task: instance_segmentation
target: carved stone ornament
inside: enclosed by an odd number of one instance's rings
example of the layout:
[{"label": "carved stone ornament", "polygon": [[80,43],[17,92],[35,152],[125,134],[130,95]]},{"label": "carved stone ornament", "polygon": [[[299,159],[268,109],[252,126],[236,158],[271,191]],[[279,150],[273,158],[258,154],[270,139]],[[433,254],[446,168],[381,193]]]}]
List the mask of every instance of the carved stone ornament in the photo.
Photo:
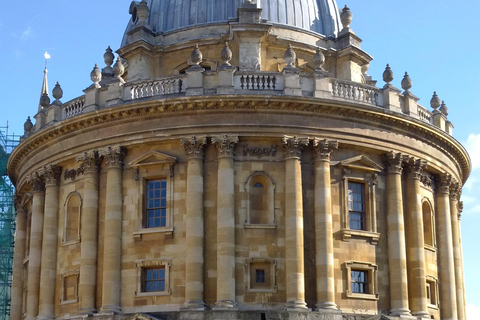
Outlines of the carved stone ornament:
[{"label": "carved stone ornament", "polygon": [[334,150],[338,149],[338,141],[328,141],[325,139],[321,139],[315,138],[313,141],[314,153],[314,157],[315,161],[330,161],[331,159],[331,155],[333,151]]},{"label": "carved stone ornament", "polygon": [[73,181],[79,176],[84,174],[84,167],[82,163],[79,167],[80,168],[75,169],[65,170],[63,176],[64,176],[64,180],[68,180],[69,179]]},{"label": "carved stone ornament", "polygon": [[282,138],[282,142],[284,147],[284,156],[286,160],[294,158],[299,159],[300,159],[303,147],[308,146],[309,142],[309,139],[305,137],[306,138],[300,138],[296,136],[285,136]]},{"label": "carved stone ornament", "polygon": [[441,101],[439,97],[437,96],[436,91],[435,91],[430,101],[430,104],[432,108],[435,112],[437,110],[441,103]]},{"label": "carved stone ornament", "polygon": [[244,144],[243,147],[243,155],[246,156],[253,156],[259,158],[261,158],[265,156],[270,156],[275,157],[277,153],[277,145],[272,145],[269,147],[249,147],[248,144]]},{"label": "carved stone ornament", "polygon": [[32,186],[33,192],[42,192],[45,190],[44,187],[44,177],[38,172],[33,172],[32,174],[28,175],[27,180],[28,178],[28,183]]},{"label": "carved stone ornament", "polygon": [[459,201],[457,205],[458,213],[458,218],[460,221],[461,217],[461,213],[462,213],[464,208],[464,204],[463,201]]},{"label": "carved stone ornament", "polygon": [[198,137],[192,136],[194,137],[181,139],[181,144],[184,146],[187,158],[190,159],[203,159],[204,155],[204,150],[206,143],[206,137]]},{"label": "carved stone ornament", "polygon": [[450,192],[450,187],[452,178],[450,174],[446,173],[443,174],[437,177],[438,185],[438,192],[442,194],[449,194]]},{"label": "carved stone ornament", "polygon": [[116,79],[117,78],[119,80],[121,85],[125,83],[125,81],[122,77],[125,72],[125,68],[120,58],[117,58],[117,60],[113,68],[113,72]]},{"label": "carved stone ornament", "polygon": [[216,146],[218,153],[218,157],[233,157],[234,155],[234,149],[239,140],[238,136],[231,136],[223,135],[221,136],[216,136],[212,137],[212,143]]},{"label": "carved stone ornament", "polygon": [[424,170],[426,170],[427,166],[427,162],[426,161],[421,159],[417,159],[413,157],[406,157],[407,173],[409,178],[417,180],[421,180]]},{"label": "carved stone ornament", "polygon": [[390,84],[391,81],[393,81],[394,77],[393,71],[391,69],[388,63],[386,66],[386,68],[383,74],[383,80],[388,84]]},{"label": "carved stone ornament", "polygon": [[94,82],[95,87],[97,88],[101,88],[100,84],[99,83],[102,79],[102,75],[99,69],[97,64],[95,64],[95,66],[92,71],[90,75],[92,82]]},{"label": "carved stone ornament", "polygon": [[114,56],[113,51],[110,46],[109,45],[105,52],[103,58],[104,56],[104,61],[106,66],[110,68],[113,63],[114,59]]},{"label": "carved stone ornament", "polygon": [[345,5],[340,16],[341,21],[343,28],[349,28],[351,24],[353,16],[349,8]]},{"label": "carved stone ornament", "polygon": [[388,153],[387,153],[384,158],[386,166],[387,166],[387,172],[393,174],[401,174],[402,172],[402,168],[403,158],[401,154],[402,153],[396,153],[392,151]]},{"label": "carved stone ornament", "polygon": [[192,64],[189,70],[194,71],[202,71],[203,69],[200,65],[203,60],[203,55],[199,48],[198,44],[195,44],[195,47],[190,56],[190,60]]},{"label": "carved stone ornament", "polygon": [[439,107],[440,112],[446,116],[448,116],[448,114],[449,112],[447,107],[444,101],[442,101],[440,108]]},{"label": "carved stone ornament", "polygon": [[401,84],[402,88],[405,90],[405,94],[406,92],[407,94],[412,87],[412,81],[407,72],[406,71],[403,79],[402,79]]},{"label": "carved stone ornament", "polygon": [[321,51],[319,47],[317,47],[315,55],[313,57],[313,61],[316,68],[315,70],[318,71],[324,71],[323,65],[325,64],[325,57],[323,53]]},{"label": "carved stone ornament", "polygon": [[99,156],[97,151],[91,151],[89,152],[85,152],[81,155],[77,155],[76,158],[77,162],[82,162],[81,166],[82,170],[81,174],[86,173],[98,172],[101,162],[102,158],[100,157]]},{"label": "carved stone ornament", "polygon": [[286,70],[297,70],[297,69],[293,64],[296,60],[296,54],[294,50],[292,48],[290,44],[288,44],[287,49],[284,55],[284,59],[287,64],[287,66],[283,69]]},{"label": "carved stone ornament", "polygon": [[49,165],[44,167],[41,171],[43,172],[45,179],[45,184],[46,186],[57,185],[60,181],[61,174],[62,172],[62,168],[58,166],[53,165]]},{"label": "carved stone ornament", "polygon": [[455,201],[458,201],[460,197],[461,193],[461,187],[459,183],[454,179],[452,179],[452,182],[450,186],[450,198]]},{"label": "carved stone ornament", "polygon": [[105,150],[99,151],[99,156],[103,156],[106,160],[105,164],[107,168],[123,168],[124,160],[126,155],[127,149],[124,147],[119,146],[115,147],[109,147]]},{"label": "carved stone ornament", "polygon": [[434,177],[430,174],[426,173],[423,173],[420,179],[421,182],[424,186],[425,187],[433,191],[435,188],[435,181]]},{"label": "carved stone ornament", "polygon": [[226,68],[231,67],[230,61],[231,61],[233,55],[231,50],[229,47],[228,42],[225,42],[225,46],[222,50],[221,52],[221,56],[223,63],[224,64],[220,67],[222,68]]}]

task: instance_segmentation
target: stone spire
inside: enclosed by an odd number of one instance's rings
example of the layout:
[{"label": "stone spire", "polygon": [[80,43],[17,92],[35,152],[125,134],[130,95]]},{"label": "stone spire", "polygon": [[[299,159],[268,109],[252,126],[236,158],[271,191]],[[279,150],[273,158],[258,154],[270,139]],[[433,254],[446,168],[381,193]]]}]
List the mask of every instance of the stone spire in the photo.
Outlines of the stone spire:
[{"label": "stone spire", "polygon": [[47,66],[45,66],[44,73],[43,82],[40,96],[39,103],[38,112],[40,112],[44,109],[44,105],[46,105],[46,99],[48,98],[49,101],[49,94],[47,74],[48,74]]}]

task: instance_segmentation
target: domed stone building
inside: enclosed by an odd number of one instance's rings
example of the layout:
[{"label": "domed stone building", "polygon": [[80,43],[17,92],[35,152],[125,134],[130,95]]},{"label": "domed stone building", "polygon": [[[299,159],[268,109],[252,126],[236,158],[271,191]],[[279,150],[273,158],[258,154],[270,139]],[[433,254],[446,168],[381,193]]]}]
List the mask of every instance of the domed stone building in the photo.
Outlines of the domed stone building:
[{"label": "domed stone building", "polygon": [[18,219],[15,247],[11,319],[342,319],[363,319],[387,317],[449,319],[465,319],[464,284],[459,220],[461,188],[471,171],[467,151],[453,137],[446,107],[435,94],[428,109],[410,91],[412,81],[405,73],[401,90],[392,86],[393,72],[387,65],[383,78],[386,84],[378,88],[367,72],[372,57],[361,49],[361,40],[350,27],[352,15],[346,6],[340,13],[334,0],[277,0],[241,1],[203,0],[152,0],[130,3],[131,16],[116,61],[110,48],[104,53],[105,66],[91,71],[92,85],[73,101],[61,102],[63,92],[57,83],[51,100],[45,83],[34,125],[27,120],[23,140],[10,156],[7,170],[16,186]]}]

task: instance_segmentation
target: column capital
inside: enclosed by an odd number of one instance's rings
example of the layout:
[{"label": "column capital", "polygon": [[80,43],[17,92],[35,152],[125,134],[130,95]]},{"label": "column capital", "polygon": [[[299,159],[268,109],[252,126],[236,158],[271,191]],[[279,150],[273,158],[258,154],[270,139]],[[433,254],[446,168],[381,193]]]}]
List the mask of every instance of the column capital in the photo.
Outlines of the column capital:
[{"label": "column capital", "polygon": [[45,188],[44,176],[38,171],[37,171],[28,175],[27,179],[29,184],[31,185],[34,193],[37,192],[44,192]]},{"label": "column capital", "polygon": [[387,167],[387,172],[390,174],[401,174],[402,172],[402,168],[403,158],[401,153],[396,153],[392,151],[384,155],[384,161]]},{"label": "column capital", "polygon": [[107,149],[101,150],[98,153],[99,155],[104,157],[106,160],[106,167],[109,168],[123,168],[124,160],[126,155],[127,149],[124,147],[118,146],[116,147],[108,147]]},{"label": "column capital", "polygon": [[442,175],[437,176],[437,180],[438,184],[437,189],[439,193],[444,194],[449,194],[450,192],[450,187],[452,178],[450,174],[446,173],[440,174]]},{"label": "column capital", "polygon": [[77,163],[78,162],[82,162],[82,166],[84,171],[84,173],[94,173],[98,172],[99,168],[100,168],[101,162],[103,159],[99,156],[98,151],[89,151],[76,156]]},{"label": "column capital", "polygon": [[328,163],[331,159],[331,155],[333,151],[334,150],[338,149],[338,141],[334,140],[327,141],[326,139],[313,138],[314,156],[314,160],[317,161],[328,161]]},{"label": "column capital", "polygon": [[47,165],[49,166],[45,166],[40,170],[43,174],[45,181],[45,186],[58,186],[59,183],[61,178],[62,169],[63,168],[58,166],[52,165]]},{"label": "column capital", "polygon": [[458,201],[460,197],[461,193],[461,187],[459,183],[454,179],[452,179],[450,186],[450,198],[455,201]]},{"label": "column capital", "polygon": [[407,171],[406,169],[409,178],[415,180],[421,180],[422,178],[423,173],[427,168],[427,163],[425,160],[416,158],[414,157],[406,156],[405,161],[405,162],[407,166]]},{"label": "column capital", "polygon": [[303,147],[308,146],[310,140],[306,137],[289,136],[285,136],[282,138],[282,142],[284,147],[284,156],[286,160],[289,159],[300,159]]},{"label": "column capital", "polygon": [[221,135],[217,136],[213,136],[211,142],[216,146],[218,153],[218,158],[226,157],[233,158],[234,154],[234,149],[236,145],[239,141],[239,139],[238,135],[232,136],[224,135]]},{"label": "column capital", "polygon": [[458,212],[458,219],[460,222],[461,218],[461,214],[463,211],[464,205],[463,201],[459,201],[457,204]]},{"label": "column capital", "polygon": [[203,159],[204,155],[204,149],[206,145],[206,137],[203,136],[201,137],[192,136],[191,138],[182,138],[180,143],[184,146],[187,158],[188,159]]}]

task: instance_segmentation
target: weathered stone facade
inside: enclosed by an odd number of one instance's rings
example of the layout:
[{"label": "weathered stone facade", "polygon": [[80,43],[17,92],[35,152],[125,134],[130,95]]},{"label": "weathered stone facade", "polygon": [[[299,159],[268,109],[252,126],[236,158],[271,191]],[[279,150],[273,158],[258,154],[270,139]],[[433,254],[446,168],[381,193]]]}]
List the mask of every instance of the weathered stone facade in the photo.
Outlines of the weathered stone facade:
[{"label": "weathered stone facade", "polygon": [[[351,14],[347,7],[342,12],[330,11],[334,24],[323,29],[333,32],[329,37],[293,24],[261,20],[263,7],[248,1],[239,6],[236,19],[206,22],[162,32],[152,21],[158,16],[159,0],[131,4],[132,17],[116,65],[110,49],[105,55],[106,67],[92,71],[92,84],[80,98],[61,104],[58,88],[52,105],[43,96],[34,128],[29,129],[9,160],[8,171],[18,190],[18,218],[15,251],[11,319],[332,319],[361,319],[387,317],[415,317],[465,320],[465,306],[460,231],[461,187],[470,174],[470,160],[465,150],[451,135],[452,126],[435,95],[428,112],[409,91],[412,81],[402,81],[404,92],[390,85],[393,75],[388,67],[383,77],[387,84],[380,90],[366,73],[371,57],[360,48],[360,40],[350,27]],[[334,1],[313,1],[337,11]],[[335,26],[341,20],[344,28],[339,32]]]}]

